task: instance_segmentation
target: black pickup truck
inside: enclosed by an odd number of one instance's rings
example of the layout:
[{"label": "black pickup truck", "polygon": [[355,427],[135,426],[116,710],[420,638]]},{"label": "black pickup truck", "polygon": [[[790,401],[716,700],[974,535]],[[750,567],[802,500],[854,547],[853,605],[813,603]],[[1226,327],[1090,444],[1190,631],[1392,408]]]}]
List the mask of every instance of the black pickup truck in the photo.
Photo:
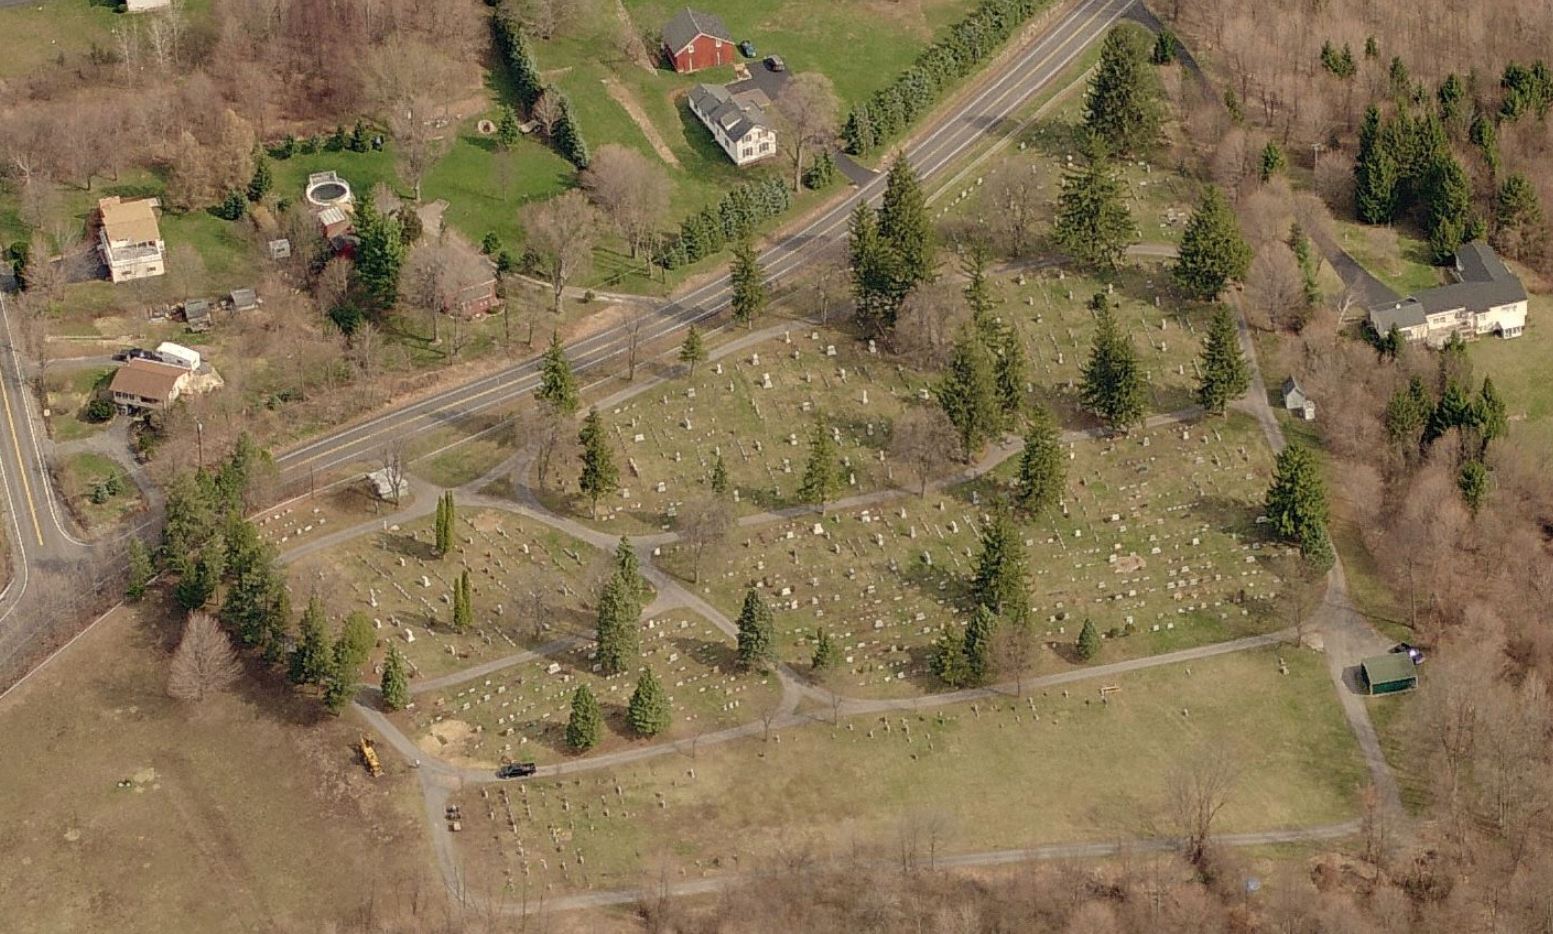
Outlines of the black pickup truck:
[{"label": "black pickup truck", "polygon": [[534,775],[538,769],[534,762],[510,762],[500,765],[496,772],[496,778],[501,779],[510,779],[526,777]]}]

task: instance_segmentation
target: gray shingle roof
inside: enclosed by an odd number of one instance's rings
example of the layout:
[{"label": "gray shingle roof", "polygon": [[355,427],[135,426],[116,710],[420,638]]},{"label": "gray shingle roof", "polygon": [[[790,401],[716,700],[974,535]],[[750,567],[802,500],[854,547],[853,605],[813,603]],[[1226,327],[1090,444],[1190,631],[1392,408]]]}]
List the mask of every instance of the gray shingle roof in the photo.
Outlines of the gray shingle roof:
[{"label": "gray shingle roof", "polygon": [[705,34],[732,43],[732,33],[718,16],[685,8],[681,11],[663,27],[662,34],[665,45],[673,52],[677,53],[693,42],[698,35]]},{"label": "gray shingle roof", "polygon": [[736,141],[742,139],[755,127],[768,127],[767,117],[761,108],[734,95],[724,86],[701,84],[692,89],[689,99],[693,108],[706,116],[710,122],[720,127],[729,138]]},{"label": "gray shingle roof", "polygon": [[1471,312],[1482,312],[1494,307],[1525,301],[1527,297],[1524,287],[1488,244],[1480,240],[1461,245],[1456,255],[1456,270],[1458,282],[1418,292],[1394,304],[1375,309],[1371,314],[1371,320],[1377,332],[1384,334],[1393,326],[1404,328],[1424,325],[1428,316],[1464,309]]}]

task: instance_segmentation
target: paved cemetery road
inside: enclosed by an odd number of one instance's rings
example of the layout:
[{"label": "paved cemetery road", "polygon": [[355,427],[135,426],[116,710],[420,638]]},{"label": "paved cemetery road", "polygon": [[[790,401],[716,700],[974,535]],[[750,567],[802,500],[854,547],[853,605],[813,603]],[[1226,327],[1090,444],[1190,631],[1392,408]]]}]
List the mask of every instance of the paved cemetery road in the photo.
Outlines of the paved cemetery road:
[{"label": "paved cemetery road", "polygon": [[[940,174],[1063,72],[1085,49],[1132,8],[1135,0],[1081,0],[1003,63],[934,124],[920,131],[905,148],[905,154],[924,181]],[[505,405],[533,391],[538,381],[537,357],[379,415],[284,452],[276,458],[284,481],[297,482],[355,462],[377,459],[386,444]],[[760,257],[769,282],[779,282],[843,243],[850,214],[858,202],[876,203],[882,196],[886,178],[877,174],[848,196],[803,225],[776,238]],[[659,339],[717,315],[728,305],[728,281],[725,274],[657,307],[655,320],[641,334],[644,341]],[[587,372],[607,365],[626,354],[629,337],[626,324],[605,330],[572,344],[566,351],[575,371]]]}]

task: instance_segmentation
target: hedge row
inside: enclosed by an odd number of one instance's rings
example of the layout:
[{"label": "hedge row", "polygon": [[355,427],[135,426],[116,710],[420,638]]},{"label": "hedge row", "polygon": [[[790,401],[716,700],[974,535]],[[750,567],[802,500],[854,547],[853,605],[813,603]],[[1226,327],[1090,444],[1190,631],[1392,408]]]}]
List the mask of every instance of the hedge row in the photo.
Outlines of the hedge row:
[{"label": "hedge row", "polygon": [[945,90],[997,51],[1012,34],[1040,8],[1046,5],[1047,0],[984,0],[975,10],[951,28],[948,34],[924,50],[911,65],[888,86],[875,92],[868,100],[855,106],[848,115],[842,133],[848,153],[862,155],[896,137],[935,104]]},{"label": "hedge row", "polygon": [[495,47],[509,75],[518,101],[526,113],[532,114],[532,109],[543,94],[548,93],[558,98],[560,115],[553,128],[550,141],[559,153],[579,169],[587,168],[590,160],[589,149],[575,118],[568,98],[558,88],[544,86],[521,26],[506,6],[498,6],[492,14],[492,31]]},{"label": "hedge row", "polygon": [[658,261],[665,268],[672,269],[692,263],[722,250],[727,244],[738,241],[751,233],[760,222],[785,212],[790,205],[791,193],[785,182],[778,178],[746,184],[728,192],[715,207],[707,207],[684,221],[678,234],[662,253]]}]

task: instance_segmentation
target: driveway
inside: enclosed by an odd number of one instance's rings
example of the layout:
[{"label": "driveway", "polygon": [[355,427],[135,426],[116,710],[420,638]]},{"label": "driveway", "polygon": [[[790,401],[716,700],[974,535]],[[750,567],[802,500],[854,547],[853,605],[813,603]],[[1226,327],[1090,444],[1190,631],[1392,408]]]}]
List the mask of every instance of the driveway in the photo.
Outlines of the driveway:
[{"label": "driveway", "polygon": [[791,73],[787,71],[778,72],[770,69],[763,59],[745,62],[751,77],[727,85],[727,90],[736,96],[757,89],[765,93],[768,99],[775,101],[791,79]]}]

